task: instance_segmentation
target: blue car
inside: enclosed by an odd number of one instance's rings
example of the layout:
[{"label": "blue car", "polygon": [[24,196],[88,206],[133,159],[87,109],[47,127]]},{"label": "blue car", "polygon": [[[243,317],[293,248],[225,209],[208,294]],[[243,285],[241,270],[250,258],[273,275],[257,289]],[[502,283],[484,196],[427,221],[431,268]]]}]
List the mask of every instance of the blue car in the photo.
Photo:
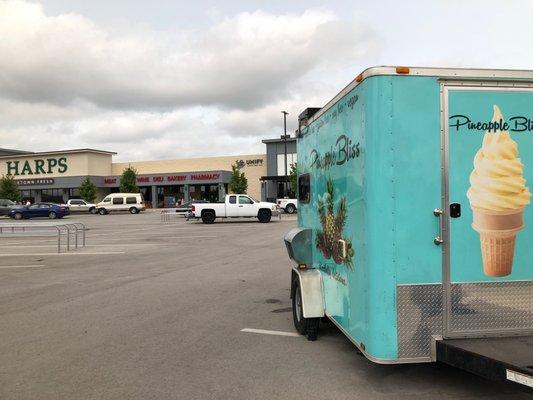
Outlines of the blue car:
[{"label": "blue car", "polygon": [[10,210],[9,215],[12,218],[17,220],[33,218],[48,218],[53,219],[58,218],[62,218],[66,215],[69,215],[69,209],[68,207],[52,203],[37,203],[27,206],[23,206]]}]

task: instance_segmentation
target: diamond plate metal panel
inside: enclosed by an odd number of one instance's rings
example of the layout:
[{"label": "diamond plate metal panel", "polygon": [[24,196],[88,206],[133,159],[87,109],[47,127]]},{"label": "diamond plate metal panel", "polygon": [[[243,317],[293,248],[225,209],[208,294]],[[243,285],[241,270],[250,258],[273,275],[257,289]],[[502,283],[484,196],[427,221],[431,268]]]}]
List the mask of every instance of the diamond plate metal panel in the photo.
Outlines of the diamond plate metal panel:
[{"label": "diamond plate metal panel", "polygon": [[[451,284],[451,321],[452,333],[482,332],[491,335],[505,334],[506,331],[533,331],[533,282],[523,281],[519,282],[492,282]],[[431,335],[443,335],[442,314],[442,285],[438,284],[428,285],[397,285],[397,323],[399,358],[431,357]]]},{"label": "diamond plate metal panel", "polygon": [[533,330],[533,282],[529,281],[513,282],[464,283],[451,285],[451,306],[450,319],[452,332],[486,331],[523,330]]},{"label": "diamond plate metal panel", "polygon": [[442,333],[442,287],[439,283],[429,285],[401,285],[397,286],[398,340],[399,358],[430,357],[431,336]]}]

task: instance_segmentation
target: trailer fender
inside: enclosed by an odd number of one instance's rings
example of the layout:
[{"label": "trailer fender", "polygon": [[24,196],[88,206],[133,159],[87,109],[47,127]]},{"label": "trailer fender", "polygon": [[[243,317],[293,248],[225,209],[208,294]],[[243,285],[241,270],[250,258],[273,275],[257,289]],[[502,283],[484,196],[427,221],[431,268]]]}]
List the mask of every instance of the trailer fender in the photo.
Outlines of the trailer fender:
[{"label": "trailer fender", "polygon": [[[315,269],[304,269],[292,268],[292,280],[297,279],[299,280],[301,292],[302,300],[303,316],[306,318],[313,318],[324,317],[325,313],[323,299],[322,277],[320,272]],[[291,298],[295,295],[291,290]]]}]

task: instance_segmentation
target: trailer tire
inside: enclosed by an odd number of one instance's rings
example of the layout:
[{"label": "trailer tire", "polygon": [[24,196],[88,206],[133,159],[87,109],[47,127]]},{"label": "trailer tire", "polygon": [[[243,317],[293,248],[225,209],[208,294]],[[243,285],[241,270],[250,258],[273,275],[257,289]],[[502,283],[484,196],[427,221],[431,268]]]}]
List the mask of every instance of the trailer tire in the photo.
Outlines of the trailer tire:
[{"label": "trailer tire", "polygon": [[258,218],[259,222],[263,223],[267,223],[270,222],[271,218],[271,213],[269,210],[261,209],[258,213]]},{"label": "trailer tire", "polygon": [[288,214],[292,214],[296,211],[296,207],[292,204],[290,203],[288,204],[287,204],[285,208],[285,212]]},{"label": "trailer tire", "polygon": [[308,341],[313,341],[317,339],[318,330],[320,318],[305,318],[303,315],[303,307],[301,293],[300,283],[298,277],[294,277],[292,284],[291,293],[293,293],[292,300],[293,321],[296,329],[299,333],[303,335],[307,335]]},{"label": "trailer tire", "polygon": [[205,224],[213,224],[216,218],[214,211],[208,210],[207,210],[203,212],[201,216],[202,222]]}]

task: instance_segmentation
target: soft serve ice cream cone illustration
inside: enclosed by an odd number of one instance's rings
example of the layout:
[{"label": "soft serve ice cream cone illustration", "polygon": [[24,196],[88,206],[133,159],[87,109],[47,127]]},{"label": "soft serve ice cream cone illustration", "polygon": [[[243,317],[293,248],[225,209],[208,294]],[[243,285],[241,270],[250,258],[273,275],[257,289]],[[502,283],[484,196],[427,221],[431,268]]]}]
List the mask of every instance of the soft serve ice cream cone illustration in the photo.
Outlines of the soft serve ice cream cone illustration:
[{"label": "soft serve ice cream cone illustration", "polygon": [[[527,187],[523,174],[523,165],[518,157],[518,145],[511,137],[509,133],[500,129],[493,132],[489,131],[485,133],[482,146],[474,157],[474,169],[470,176],[470,187],[467,193],[473,212],[473,229],[479,233],[481,245],[484,273],[489,276],[499,277],[509,275],[512,271],[516,234],[524,228],[523,217],[524,207],[529,204],[531,195]],[[503,119],[500,109],[495,104],[494,109],[493,122],[501,123]]]}]

